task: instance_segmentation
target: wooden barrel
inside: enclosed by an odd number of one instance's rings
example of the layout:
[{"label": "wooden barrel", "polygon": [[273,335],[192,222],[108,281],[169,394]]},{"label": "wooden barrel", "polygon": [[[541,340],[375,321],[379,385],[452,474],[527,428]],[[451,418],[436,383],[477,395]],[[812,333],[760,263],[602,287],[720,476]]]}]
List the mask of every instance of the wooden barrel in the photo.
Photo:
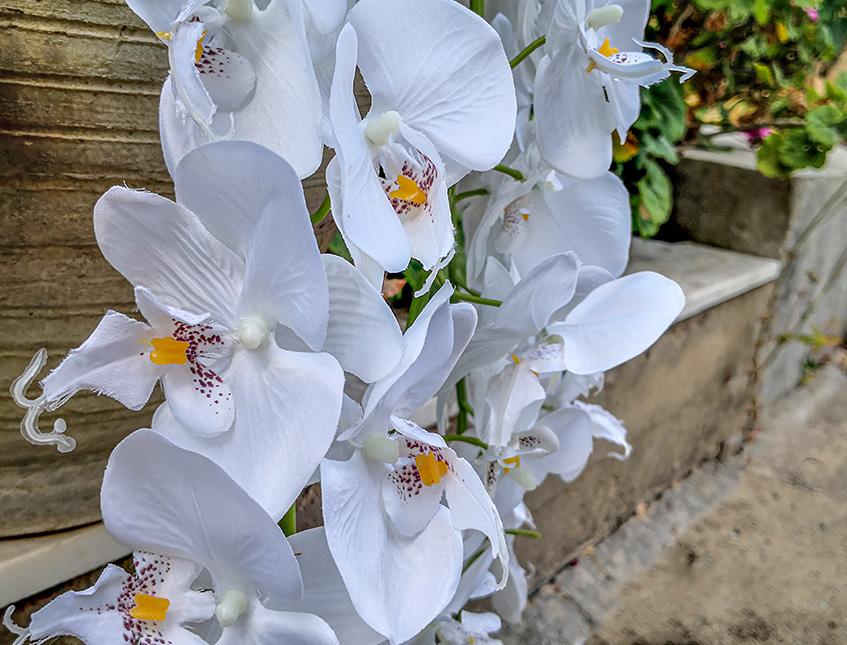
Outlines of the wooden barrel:
[{"label": "wooden barrel", "polygon": [[[107,397],[80,394],[60,411],[78,445],[73,453],[61,455],[54,448],[30,446],[18,432],[23,411],[12,402],[8,387],[40,346],[49,350],[49,369],[90,334],[108,307],[136,316],[131,287],[101,256],[93,235],[92,209],[99,196],[113,185],[122,184],[173,196],[173,188],[163,161],[158,138],[158,96],[167,72],[167,51],[121,0],[0,0],[0,27],[4,35],[0,58],[0,365],[0,538],[47,532],[88,524],[99,519],[99,488],[106,459],[113,446],[130,431],[148,424],[153,403],[142,413],[132,413]],[[323,178],[321,173],[306,181],[309,206],[315,209],[323,197]],[[328,218],[318,233],[324,247],[335,233]],[[53,419],[45,414],[41,424],[46,427]]]}]

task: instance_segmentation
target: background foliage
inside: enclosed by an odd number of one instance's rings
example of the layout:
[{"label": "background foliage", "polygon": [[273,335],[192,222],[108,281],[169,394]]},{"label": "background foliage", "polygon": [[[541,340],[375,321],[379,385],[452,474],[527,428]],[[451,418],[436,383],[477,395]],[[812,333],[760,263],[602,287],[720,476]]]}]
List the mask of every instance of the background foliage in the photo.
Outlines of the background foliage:
[{"label": "background foliage", "polygon": [[781,177],[805,167],[821,168],[829,152],[847,138],[847,62],[843,53],[847,39],[847,3],[842,0],[653,0],[653,16],[648,25],[647,40],[664,43],[675,52],[677,60],[699,72],[684,86],[670,80],[641,91],[644,108],[627,141],[615,148],[615,172],[623,178],[631,193],[634,232],[647,238],[654,235],[671,214],[672,192],[666,169],[679,161],[675,146],[681,142],[715,148],[714,136],[739,131],[756,147],[759,171],[768,176]]}]

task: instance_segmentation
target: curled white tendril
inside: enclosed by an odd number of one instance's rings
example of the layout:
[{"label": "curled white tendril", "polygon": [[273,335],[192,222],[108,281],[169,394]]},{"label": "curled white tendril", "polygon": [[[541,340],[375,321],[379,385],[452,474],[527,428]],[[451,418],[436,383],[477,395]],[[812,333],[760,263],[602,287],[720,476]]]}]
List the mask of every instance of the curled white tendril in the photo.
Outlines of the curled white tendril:
[{"label": "curled white tendril", "polygon": [[54,444],[61,453],[71,452],[76,447],[76,441],[64,434],[67,428],[66,422],[62,419],[56,419],[53,424],[53,430],[48,433],[42,432],[38,425],[40,415],[44,412],[55,410],[61,402],[49,402],[44,394],[34,399],[27,398],[26,391],[46,363],[48,353],[42,348],[37,351],[27,367],[17,379],[11,385],[10,391],[15,404],[27,410],[20,424],[21,433],[26,440],[35,445],[47,445]]},{"label": "curled white tendril", "polygon": [[[2,623],[4,627],[16,636],[15,640],[13,641],[12,645],[24,645],[31,642],[31,635],[29,629],[21,627],[13,621],[12,616],[15,610],[15,605],[10,605],[4,613]],[[48,639],[44,639],[34,644],[35,645],[46,641]]]}]

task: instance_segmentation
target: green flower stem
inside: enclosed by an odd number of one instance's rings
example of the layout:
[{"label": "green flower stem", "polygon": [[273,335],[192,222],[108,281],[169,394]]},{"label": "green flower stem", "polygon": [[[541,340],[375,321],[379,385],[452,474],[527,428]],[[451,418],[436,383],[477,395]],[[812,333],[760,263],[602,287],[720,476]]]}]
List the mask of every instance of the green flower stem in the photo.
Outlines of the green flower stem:
[{"label": "green flower stem", "polygon": [[484,449],[488,449],[488,444],[484,441],[476,437],[468,436],[457,434],[448,434],[443,437],[446,442],[461,442],[470,444]]},{"label": "green flower stem", "polygon": [[502,164],[498,164],[492,169],[498,172],[505,174],[517,181],[524,181],[525,178],[522,172],[518,170]]},{"label": "green flower stem", "polygon": [[316,211],[310,216],[311,222],[313,225],[321,222],[329,213],[331,209],[331,205],[329,193],[327,192],[322,203]]},{"label": "green flower stem", "polygon": [[465,573],[470,566],[475,562],[484,554],[488,547],[487,546],[483,546],[472,554],[465,562],[463,566],[462,573]]},{"label": "green flower stem", "polygon": [[468,430],[468,413],[473,414],[472,409],[467,400],[467,389],[464,377],[456,383],[456,388],[458,408],[457,423],[457,434],[462,435]]},{"label": "green flower stem", "polygon": [[296,523],[296,501],[285,514],[279,523],[285,536],[291,536],[297,532]]},{"label": "green flower stem", "polygon": [[504,534],[511,535],[529,537],[535,539],[540,539],[543,535],[539,532],[534,530],[524,529],[506,529]]},{"label": "green flower stem", "polygon": [[531,43],[523,50],[514,57],[510,62],[511,69],[513,69],[532,54],[536,50],[546,43],[546,36],[542,35]]},{"label": "green flower stem", "polygon": [[451,299],[452,302],[466,302],[483,305],[498,307],[502,305],[502,301],[458,292],[455,291]]},{"label": "green flower stem", "polygon": [[484,0],[470,0],[469,7],[470,5],[470,9],[479,15],[484,17]]},{"label": "green flower stem", "polygon": [[459,202],[465,199],[477,196],[484,196],[489,194],[489,190],[485,188],[480,188],[478,189],[466,191],[456,194],[454,198],[454,202]]}]

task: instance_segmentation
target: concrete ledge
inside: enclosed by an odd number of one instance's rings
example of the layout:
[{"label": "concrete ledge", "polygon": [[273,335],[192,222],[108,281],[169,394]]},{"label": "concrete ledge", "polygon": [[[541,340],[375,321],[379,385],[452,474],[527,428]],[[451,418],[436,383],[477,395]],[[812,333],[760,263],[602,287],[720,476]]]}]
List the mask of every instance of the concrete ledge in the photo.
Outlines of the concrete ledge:
[{"label": "concrete ledge", "polygon": [[670,243],[653,240],[634,239],[627,273],[649,270],[658,272],[677,281],[686,295],[686,305],[677,322],[685,320],[738,296],[776,280],[780,272],[781,264],[778,260],[760,257],[690,242]]},{"label": "concrete ledge", "polygon": [[[773,280],[779,271],[779,262],[691,243],[672,244],[655,241],[634,240],[629,271],[655,270],[678,281],[687,297],[687,304],[678,322],[692,318]],[[86,527],[38,537],[0,540],[0,606],[25,598],[125,556],[130,550],[112,539],[100,523]],[[556,535],[563,539],[542,558],[532,557],[542,574],[555,572],[572,548],[583,540],[605,534],[613,527],[615,514],[631,510],[632,499],[619,509],[603,508],[600,517],[590,518],[591,507],[570,506],[592,530],[587,533],[573,530],[566,525],[550,531],[550,538]],[[609,377],[609,393],[605,396],[612,411],[624,416],[632,427],[638,427],[641,415],[649,412],[631,405],[632,400],[643,400],[644,394],[630,378],[617,374],[617,370]],[[666,342],[672,356],[685,351],[688,340],[680,345],[679,338],[697,337],[705,333],[699,326],[686,331],[671,331],[672,338]],[[660,383],[681,380],[681,373],[675,372],[660,380],[650,380],[647,392],[654,397],[676,396],[675,390],[663,390]],[[563,507],[563,501],[548,497],[559,493],[559,485],[534,493],[534,499],[551,504],[550,509]],[[667,366],[656,367],[643,356],[622,369],[639,372],[643,370],[656,375]],[[435,405],[432,401],[419,411],[415,422],[424,427],[435,424]],[[320,498],[315,491],[305,499],[304,520],[318,512]],[[633,478],[636,489],[628,497],[637,500],[648,490],[655,490],[656,480],[650,486]],[[741,323],[748,327],[755,322],[756,307],[742,309]],[[644,477],[653,478],[652,465],[634,459],[645,472]],[[638,440],[636,450],[648,451],[653,440]],[[586,475],[598,487],[594,466]],[[598,482],[610,490],[592,494],[611,495],[612,486]],[[608,462],[602,470],[619,466],[618,462]],[[615,387],[614,382],[623,379],[625,387]],[[714,350],[720,352],[724,346],[718,345]],[[583,490],[578,481],[575,489]],[[649,424],[650,414],[643,420]],[[661,438],[651,433],[657,442]]]}]

